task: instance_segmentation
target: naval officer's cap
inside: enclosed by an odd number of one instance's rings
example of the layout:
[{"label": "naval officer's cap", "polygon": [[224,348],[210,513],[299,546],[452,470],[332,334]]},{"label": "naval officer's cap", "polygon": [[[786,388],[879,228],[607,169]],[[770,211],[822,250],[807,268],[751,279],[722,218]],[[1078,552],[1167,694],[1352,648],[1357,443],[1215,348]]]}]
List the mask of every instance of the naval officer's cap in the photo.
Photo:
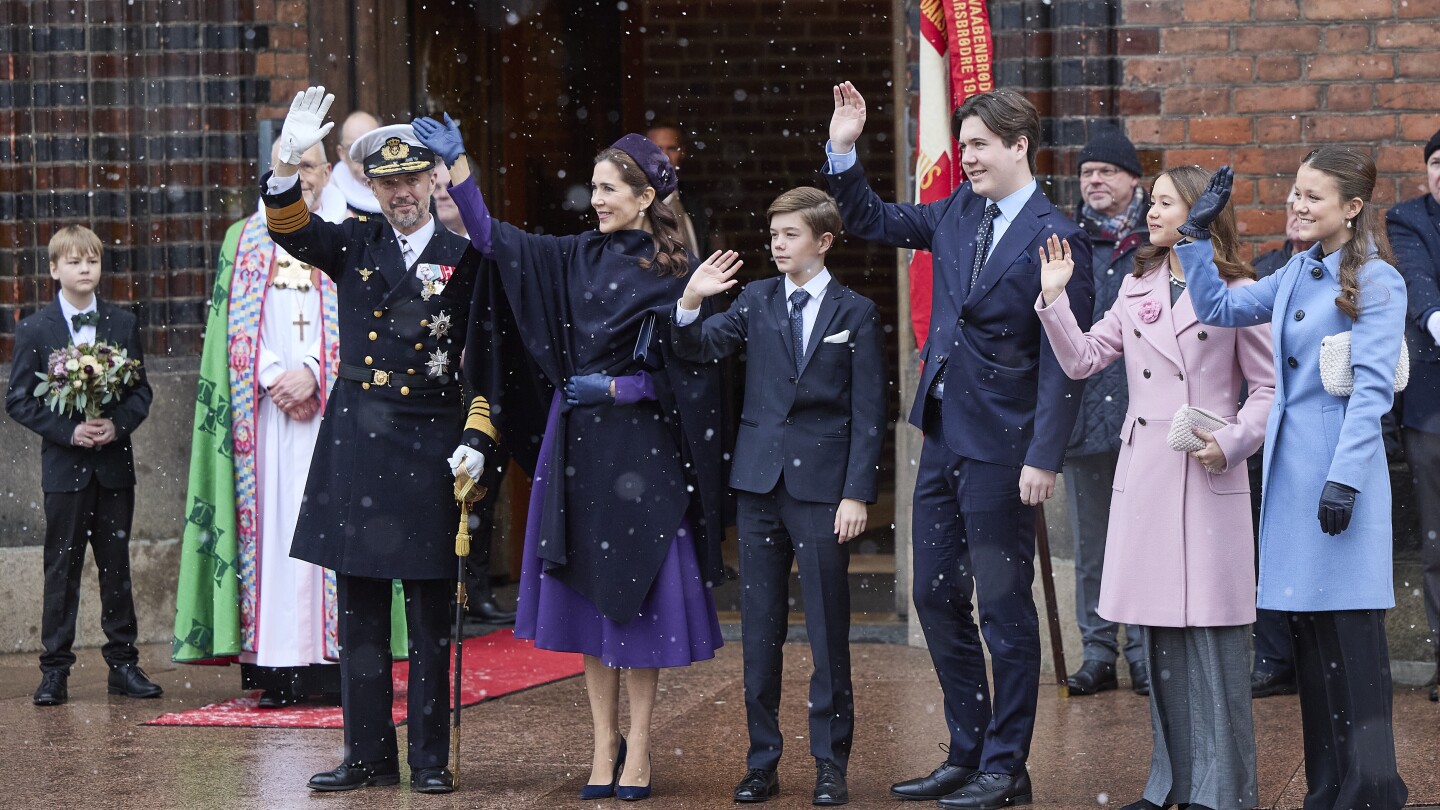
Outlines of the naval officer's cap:
[{"label": "naval officer's cap", "polygon": [[383,127],[373,130],[356,139],[350,147],[350,158],[363,165],[366,176],[373,179],[432,170],[436,167],[436,155],[419,141],[410,124],[398,124]]}]

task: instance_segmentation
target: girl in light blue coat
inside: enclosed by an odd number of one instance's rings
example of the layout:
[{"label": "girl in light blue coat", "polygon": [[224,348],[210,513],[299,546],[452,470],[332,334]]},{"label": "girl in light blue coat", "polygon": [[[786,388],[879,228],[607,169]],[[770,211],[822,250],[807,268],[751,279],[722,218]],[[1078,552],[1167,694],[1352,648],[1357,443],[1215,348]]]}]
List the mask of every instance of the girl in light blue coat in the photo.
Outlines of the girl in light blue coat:
[{"label": "girl in light blue coat", "polygon": [[[1226,288],[1214,271],[1207,227],[1229,196],[1233,176],[1227,166],[1216,173],[1181,231],[1195,241],[1177,248],[1199,320],[1212,325],[1235,327],[1271,322],[1276,370],[1275,400],[1267,425],[1260,539],[1258,607],[1287,612],[1293,641],[1301,706],[1308,791],[1303,810],[1399,809],[1408,793],[1396,770],[1392,716],[1392,689],[1384,624],[1385,610],[1393,606],[1391,495],[1379,420],[1390,409],[1404,326],[1407,293],[1392,258],[1381,217],[1371,201],[1377,169],[1368,154],[1341,147],[1325,147],[1310,153],[1297,172],[1294,210],[1305,240],[1317,243],[1274,274],[1250,286]],[[1321,384],[1320,353],[1322,338],[1349,331],[1354,388],[1348,397],[1329,394]]]}]

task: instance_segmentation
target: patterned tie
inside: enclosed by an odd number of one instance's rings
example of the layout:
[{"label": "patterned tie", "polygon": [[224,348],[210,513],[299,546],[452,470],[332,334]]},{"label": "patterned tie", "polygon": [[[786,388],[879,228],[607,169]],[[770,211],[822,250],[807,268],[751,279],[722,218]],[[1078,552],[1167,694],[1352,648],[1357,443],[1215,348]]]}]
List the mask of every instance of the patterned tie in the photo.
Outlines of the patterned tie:
[{"label": "patterned tie", "polygon": [[72,314],[71,319],[73,330],[77,332],[83,327],[87,325],[92,326],[98,326],[99,320],[98,310],[92,310],[87,312]]},{"label": "patterned tie", "polygon": [[797,370],[802,366],[805,351],[802,312],[810,297],[809,293],[801,288],[794,291],[789,298],[791,305],[790,316],[789,316],[792,346]]},{"label": "patterned tie", "polygon": [[399,239],[399,243],[402,253],[402,261],[408,269],[413,263],[415,258],[412,250],[407,240],[402,235]]},{"label": "patterned tie", "polygon": [[1000,210],[996,204],[992,202],[986,207],[977,236],[976,252],[973,265],[969,288],[973,289],[988,256],[993,237],[993,223]]}]

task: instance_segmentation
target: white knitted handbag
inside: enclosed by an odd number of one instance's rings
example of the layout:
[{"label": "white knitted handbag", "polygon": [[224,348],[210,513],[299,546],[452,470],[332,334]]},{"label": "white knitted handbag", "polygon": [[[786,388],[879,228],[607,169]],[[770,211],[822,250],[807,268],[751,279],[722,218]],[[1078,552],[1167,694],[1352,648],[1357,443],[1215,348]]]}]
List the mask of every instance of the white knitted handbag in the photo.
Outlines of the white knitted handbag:
[{"label": "white knitted handbag", "polygon": [[[1336,397],[1348,397],[1354,393],[1354,380],[1351,350],[1351,332],[1347,331],[1322,338],[1319,360],[1321,382],[1326,392]],[[1409,357],[1407,342],[1402,338],[1400,351],[1395,371],[1393,386],[1395,392],[1402,392],[1409,383]]]},{"label": "white knitted handbag", "polygon": [[1225,419],[1203,408],[1185,405],[1174,414],[1167,437],[1167,445],[1175,451],[1187,453],[1198,451],[1205,447],[1206,443],[1192,432],[1195,427],[1212,434],[1229,424]]}]

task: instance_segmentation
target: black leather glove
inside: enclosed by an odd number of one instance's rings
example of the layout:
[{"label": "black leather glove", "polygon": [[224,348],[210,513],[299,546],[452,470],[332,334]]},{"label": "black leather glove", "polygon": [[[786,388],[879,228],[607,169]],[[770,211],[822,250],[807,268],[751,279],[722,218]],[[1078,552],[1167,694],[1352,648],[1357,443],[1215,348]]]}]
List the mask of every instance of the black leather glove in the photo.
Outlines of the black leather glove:
[{"label": "black leather glove", "polygon": [[1181,234],[1193,240],[1208,240],[1210,236],[1209,227],[1215,220],[1228,202],[1233,188],[1233,172],[1229,166],[1225,165],[1215,172],[1210,179],[1205,190],[1195,202],[1191,205],[1187,222],[1177,228]]},{"label": "black leather glove", "polygon": [[1349,486],[1331,481],[1327,481],[1322,491],[1319,503],[1318,517],[1322,530],[1326,533],[1333,536],[1344,532],[1349,526],[1354,510],[1357,491]]},{"label": "black leather glove", "polygon": [[601,373],[571,376],[564,386],[566,402],[571,406],[612,404],[614,400],[611,390],[612,376]]}]

